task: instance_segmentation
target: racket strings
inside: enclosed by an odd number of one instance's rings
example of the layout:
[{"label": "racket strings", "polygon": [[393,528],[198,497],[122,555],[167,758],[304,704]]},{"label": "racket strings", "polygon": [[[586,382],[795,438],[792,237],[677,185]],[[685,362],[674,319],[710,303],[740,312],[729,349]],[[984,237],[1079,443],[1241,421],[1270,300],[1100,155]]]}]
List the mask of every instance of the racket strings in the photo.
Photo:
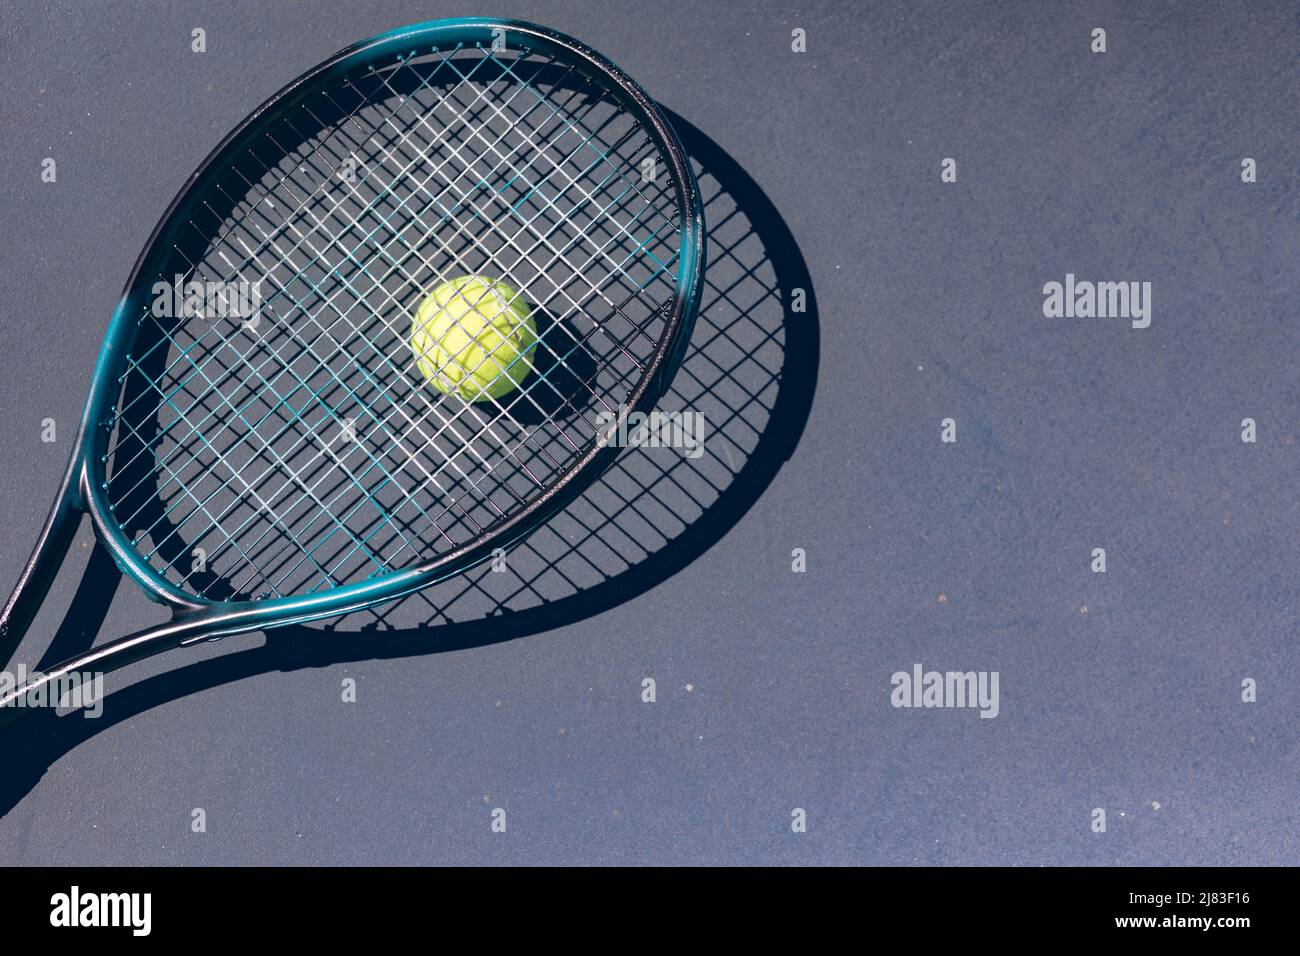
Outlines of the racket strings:
[{"label": "racket strings", "polygon": [[399,236],[399,238],[400,238],[400,237]]},{"label": "racket strings", "polygon": [[560,358],[564,358],[564,356],[560,356]]},{"label": "racket strings", "polygon": [[407,544],[409,544],[409,542],[404,542]]},{"label": "racket strings", "polygon": [[[241,238],[241,242],[248,254],[248,258],[244,261],[240,263],[232,269],[232,274],[238,274],[241,269],[253,260],[254,254],[251,250],[247,250],[247,246],[243,244]],[[248,211],[250,213],[255,210],[268,200],[270,194],[270,190],[263,190],[263,194],[256,203],[252,204]],[[231,225],[224,230],[221,238],[226,238],[238,227],[240,220],[236,218]],[[300,212],[302,208],[311,200],[312,196],[307,196],[301,200],[297,209],[295,209],[295,213]],[[331,129],[325,140],[321,144],[322,149],[327,145],[328,139],[334,135],[339,129]],[[169,343],[169,339],[165,338],[154,345],[153,348],[165,347]],[[251,189],[254,185],[243,174],[236,171],[244,181]],[[277,186],[286,184],[288,180],[287,174],[278,181]],[[198,268],[194,263],[187,259],[185,260],[192,270]],[[179,362],[183,360],[185,354],[182,350],[176,361]],[[198,230],[199,227],[191,221],[188,225],[192,228]],[[211,210],[211,205],[205,202],[206,206]],[[217,187],[219,190],[223,188],[219,185]],[[285,225],[282,223],[275,228]],[[356,106],[352,109],[355,113]],[[264,239],[269,238],[264,235]],[[319,191],[320,186],[316,187]],[[276,293],[277,296],[282,293]],[[275,296],[273,296],[272,301],[274,300]],[[270,137],[274,141],[274,137]],[[122,411],[127,411],[127,408]]]},{"label": "racket strings", "polygon": [[[157,338],[129,364],[145,386],[126,390],[117,420],[114,503],[135,506],[118,521],[139,531],[143,552],[172,579],[205,595],[230,586],[238,593],[283,594],[346,583],[463,545],[532,500],[592,443],[593,426],[554,411],[580,402],[542,374],[491,403],[457,403],[421,383],[406,336],[415,304],[439,278],[477,273],[505,279],[552,322],[536,348],[561,370],[589,360],[578,381],[591,406],[614,412],[642,375],[673,297],[680,228],[671,182],[641,175],[642,160],[662,161],[634,121],[568,68],[542,83],[552,60],[486,54],[463,66],[450,51],[423,65],[408,61],[326,92],[266,135],[278,163],[261,162],[260,175],[237,168],[200,207],[209,221],[189,224],[209,245],[196,257],[175,249],[187,277],[255,278],[270,285],[261,318],[271,329],[157,322]],[[207,547],[206,566],[180,564],[181,544]],[[134,464],[154,458],[157,504],[140,492],[151,483]],[[348,159],[358,159],[355,178],[339,175]],[[324,132],[303,135],[305,118]]]}]

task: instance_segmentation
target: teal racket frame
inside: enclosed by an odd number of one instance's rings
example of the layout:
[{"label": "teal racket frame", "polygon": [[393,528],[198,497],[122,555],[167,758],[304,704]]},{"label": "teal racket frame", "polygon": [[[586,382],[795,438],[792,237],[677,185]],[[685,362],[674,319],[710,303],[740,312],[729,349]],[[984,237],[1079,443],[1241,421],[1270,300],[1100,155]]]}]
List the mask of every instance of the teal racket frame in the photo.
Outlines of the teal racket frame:
[{"label": "teal racket frame", "polygon": [[340,616],[401,598],[474,567],[500,548],[509,548],[578,496],[613,460],[619,449],[596,441],[536,498],[481,536],[426,562],[378,574],[366,580],[303,595],[236,601],[207,600],[173,585],[145,559],[115,519],[108,498],[105,472],[111,423],[143,306],[168,245],[208,183],[249,141],[326,82],[409,57],[461,47],[489,46],[494,42],[556,58],[593,80],[641,125],[668,165],[681,222],[675,296],[658,346],[622,411],[623,416],[648,410],[664,391],[680,363],[698,310],[705,257],[703,213],[695,177],[679,140],[653,100],[617,66],[577,40],[544,27],[515,20],[466,18],[427,22],[390,31],[348,47],[293,81],[256,109],[215,148],[184,185],[155,228],[134,267],[110,321],[65,477],[31,556],[0,616],[0,660],[10,661],[48,593],[83,517],[89,515],[96,535],[126,577],[173,613],[166,622],[106,643],[62,663],[0,697],[0,723],[23,711],[12,704],[49,682],[72,672],[106,672],[168,649],[236,634]]}]

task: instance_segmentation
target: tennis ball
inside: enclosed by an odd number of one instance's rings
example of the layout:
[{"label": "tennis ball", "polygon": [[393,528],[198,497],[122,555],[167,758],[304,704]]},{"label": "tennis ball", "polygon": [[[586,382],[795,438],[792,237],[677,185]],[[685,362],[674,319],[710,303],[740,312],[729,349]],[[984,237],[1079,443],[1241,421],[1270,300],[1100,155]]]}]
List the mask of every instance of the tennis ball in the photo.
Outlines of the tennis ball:
[{"label": "tennis ball", "polygon": [[425,379],[445,394],[453,393],[470,402],[499,399],[520,386],[530,371],[532,355],[537,345],[537,334],[530,307],[519,292],[502,282],[471,274],[440,284],[424,298],[414,318],[410,343],[418,366]]}]

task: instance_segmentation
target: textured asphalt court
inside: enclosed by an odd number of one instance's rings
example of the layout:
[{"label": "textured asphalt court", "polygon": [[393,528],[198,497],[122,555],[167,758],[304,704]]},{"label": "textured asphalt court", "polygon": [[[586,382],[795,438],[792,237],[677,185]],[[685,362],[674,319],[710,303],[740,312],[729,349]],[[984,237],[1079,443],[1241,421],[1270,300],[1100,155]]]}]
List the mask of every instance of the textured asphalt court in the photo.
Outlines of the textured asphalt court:
[{"label": "textured asphalt court", "polygon": [[[630,454],[580,508],[524,547],[507,580],[454,581],[396,609],[269,641],[249,636],[131,668],[101,722],[70,718],[54,737],[7,745],[0,860],[7,864],[510,863],[1297,864],[1297,799],[1297,305],[1296,10],[1289,3],[825,3],[519,3],[507,9],[424,2],[168,4],[99,3],[0,6],[3,199],[0,224],[0,580],[14,580],[43,518],[70,448],[40,443],[40,420],[53,417],[70,438],[109,312],[137,254],[170,198],[221,136],[267,95],[340,47],[403,23],[475,12],[537,20],[580,37],[633,74],[678,121],[706,193],[715,260],[701,328],[671,400],[704,410],[715,431],[696,462],[663,449]],[[157,620],[158,610],[95,568],[76,617],[62,622],[90,550],[79,546],[24,652],[30,663],[50,636],[117,635]],[[1152,324],[1044,317],[1042,286],[1066,277],[1152,282]],[[1000,673],[999,713],[892,708],[890,676],[923,667]],[[798,284],[811,291],[810,312],[787,315],[783,296]],[[207,30],[209,53],[189,52],[193,27]],[[45,156],[58,159],[56,186],[38,177]],[[1107,53],[1089,52],[1092,28],[1107,29]],[[1241,158],[1256,159],[1258,182],[1241,183]],[[492,834],[488,814],[506,809],[508,833]],[[958,160],[957,182],[940,182],[942,158]],[[358,681],[358,703],[340,703],[345,677]],[[1106,574],[1089,570],[1095,547],[1107,549]],[[807,811],[807,833],[791,833],[792,809]],[[641,703],[644,678],[656,679],[658,703]],[[193,808],[206,810],[207,833],[190,832]],[[1091,832],[1093,808],[1107,810],[1107,833]],[[942,419],[956,421],[958,442],[940,442]],[[807,53],[790,51],[794,28],[807,30]],[[1245,417],[1257,421],[1258,442],[1239,440]],[[791,572],[792,549],[806,550],[807,572]],[[1258,702],[1242,703],[1243,679],[1257,682]]]}]

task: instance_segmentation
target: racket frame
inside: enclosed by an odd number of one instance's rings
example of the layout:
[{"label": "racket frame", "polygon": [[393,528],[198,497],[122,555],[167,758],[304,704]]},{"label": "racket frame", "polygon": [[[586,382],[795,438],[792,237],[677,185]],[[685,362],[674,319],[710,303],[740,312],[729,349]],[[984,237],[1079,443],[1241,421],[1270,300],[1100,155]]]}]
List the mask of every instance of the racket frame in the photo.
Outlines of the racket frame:
[{"label": "racket frame", "polygon": [[617,66],[579,41],[548,28],[514,19],[461,18],[420,23],[390,31],[347,47],[288,84],[251,113],[214,148],[181,188],[147,240],[115,309],[100,352],[72,454],[57,497],[11,597],[0,612],[0,661],[10,661],[53,583],[84,515],[89,515],[97,537],[124,575],[135,581],[150,599],[171,608],[171,620],[99,646],[60,664],[0,698],[0,724],[22,710],[6,705],[42,685],[74,671],[109,671],[167,649],[240,633],[342,616],[406,596],[481,564],[500,548],[510,548],[571,502],[614,461],[619,448],[595,440],[548,488],[496,526],[435,559],[315,593],[230,602],[208,600],[189,594],[171,583],[140,554],[112,516],[105,473],[109,434],[139,317],[149,292],[140,280],[156,275],[170,238],[185,222],[204,189],[252,138],[334,78],[433,52],[487,46],[503,35],[508,49],[556,56],[598,82],[640,125],[665,161],[676,194],[681,240],[675,293],[663,333],[637,385],[620,407],[618,425],[630,414],[648,411],[667,389],[686,349],[699,306],[705,257],[703,212],[698,186],[681,143],[653,100]]}]

